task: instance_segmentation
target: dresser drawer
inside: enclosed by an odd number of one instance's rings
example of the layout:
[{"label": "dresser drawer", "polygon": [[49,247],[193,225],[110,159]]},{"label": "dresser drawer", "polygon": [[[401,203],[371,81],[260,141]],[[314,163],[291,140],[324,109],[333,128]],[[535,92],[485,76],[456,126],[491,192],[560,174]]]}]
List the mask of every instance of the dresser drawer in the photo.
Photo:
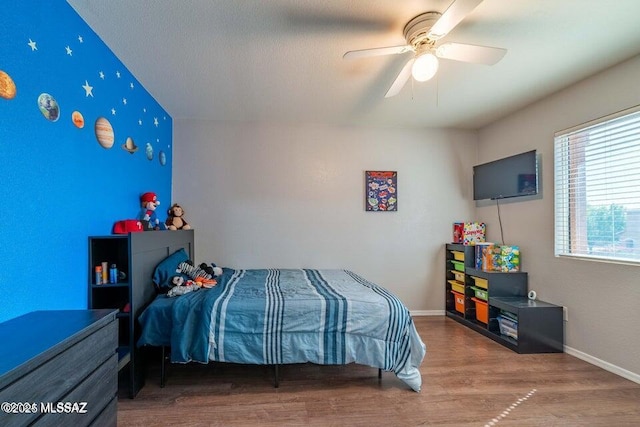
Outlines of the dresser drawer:
[{"label": "dresser drawer", "polygon": [[117,356],[115,353],[106,361],[92,373],[73,390],[61,399],[62,402],[78,403],[82,402],[86,402],[85,413],[81,413],[73,411],[45,414],[35,422],[34,426],[42,427],[47,426],[59,426],[66,425],[76,427],[82,427],[86,426],[99,415],[103,408],[116,396],[117,388]]},{"label": "dresser drawer", "polygon": [[[0,402],[27,402],[36,403],[39,407],[40,403],[66,401],[65,397],[95,371],[109,360],[114,359],[117,367],[117,359],[115,355],[118,333],[117,322],[111,321],[101,328],[66,349],[55,357],[36,367],[0,391]],[[41,415],[39,408],[34,414],[4,414],[0,419],[2,425],[24,425],[36,420]],[[85,401],[86,398],[80,397],[78,401]],[[88,423],[94,417],[88,417]],[[117,371],[113,376],[117,378]]]},{"label": "dresser drawer", "polygon": [[117,398],[115,395],[99,415],[90,425],[90,427],[113,427],[117,425]]}]

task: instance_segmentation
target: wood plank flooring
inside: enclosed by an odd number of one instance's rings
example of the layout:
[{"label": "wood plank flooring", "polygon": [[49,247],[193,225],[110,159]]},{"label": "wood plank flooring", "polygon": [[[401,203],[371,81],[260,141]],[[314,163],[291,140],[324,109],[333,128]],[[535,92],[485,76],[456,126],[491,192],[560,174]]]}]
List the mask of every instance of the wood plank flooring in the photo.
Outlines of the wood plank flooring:
[{"label": "wood plank flooring", "polygon": [[444,316],[414,318],[417,328],[427,347],[427,354],[421,368],[423,387],[420,393],[412,391],[392,373],[383,373],[382,381],[377,379],[377,369],[353,364],[344,366],[289,365],[280,368],[280,388],[273,388],[273,370],[267,367],[225,364],[169,365],[166,387],[159,388],[159,364],[150,367],[145,386],[134,400],[120,396],[118,403],[118,425],[126,426],[427,426],[640,426],[640,385],[613,374],[566,354],[519,355]]}]

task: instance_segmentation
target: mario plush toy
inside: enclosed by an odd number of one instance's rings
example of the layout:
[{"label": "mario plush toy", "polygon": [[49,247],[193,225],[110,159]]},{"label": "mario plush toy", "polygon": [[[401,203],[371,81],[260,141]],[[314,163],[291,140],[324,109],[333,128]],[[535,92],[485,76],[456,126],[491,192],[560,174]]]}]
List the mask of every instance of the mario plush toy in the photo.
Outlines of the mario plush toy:
[{"label": "mario plush toy", "polygon": [[156,194],[152,192],[146,192],[140,196],[140,200],[142,208],[140,212],[139,217],[143,224],[143,228],[145,231],[150,230],[160,230],[160,222],[155,212],[156,208],[160,205],[160,202],[157,198]]}]

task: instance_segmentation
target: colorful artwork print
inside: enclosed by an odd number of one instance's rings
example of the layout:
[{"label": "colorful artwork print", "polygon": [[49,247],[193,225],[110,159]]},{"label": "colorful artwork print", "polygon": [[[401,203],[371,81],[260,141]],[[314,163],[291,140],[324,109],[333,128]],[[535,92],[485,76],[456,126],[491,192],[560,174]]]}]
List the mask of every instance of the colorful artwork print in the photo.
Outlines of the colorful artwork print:
[{"label": "colorful artwork print", "polygon": [[366,180],[365,197],[365,211],[398,211],[397,200],[398,195],[397,190],[397,171],[365,171]]}]

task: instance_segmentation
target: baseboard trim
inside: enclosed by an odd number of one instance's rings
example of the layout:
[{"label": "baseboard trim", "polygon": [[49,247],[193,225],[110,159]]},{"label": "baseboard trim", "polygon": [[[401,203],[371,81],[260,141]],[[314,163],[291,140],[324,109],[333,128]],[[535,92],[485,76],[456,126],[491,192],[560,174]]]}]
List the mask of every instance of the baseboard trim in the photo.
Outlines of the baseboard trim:
[{"label": "baseboard trim", "polygon": [[413,316],[443,316],[446,314],[445,310],[410,310],[410,315]]},{"label": "baseboard trim", "polygon": [[[565,345],[564,348],[564,352],[579,359],[622,377],[640,385],[640,374],[635,373],[580,351]],[[410,312],[411,316],[442,316],[447,313],[443,310],[411,310]]]},{"label": "baseboard trim", "polygon": [[573,348],[565,345],[564,348],[564,352],[591,364],[599,367],[631,381],[640,384],[640,374],[637,374],[607,362]]}]

